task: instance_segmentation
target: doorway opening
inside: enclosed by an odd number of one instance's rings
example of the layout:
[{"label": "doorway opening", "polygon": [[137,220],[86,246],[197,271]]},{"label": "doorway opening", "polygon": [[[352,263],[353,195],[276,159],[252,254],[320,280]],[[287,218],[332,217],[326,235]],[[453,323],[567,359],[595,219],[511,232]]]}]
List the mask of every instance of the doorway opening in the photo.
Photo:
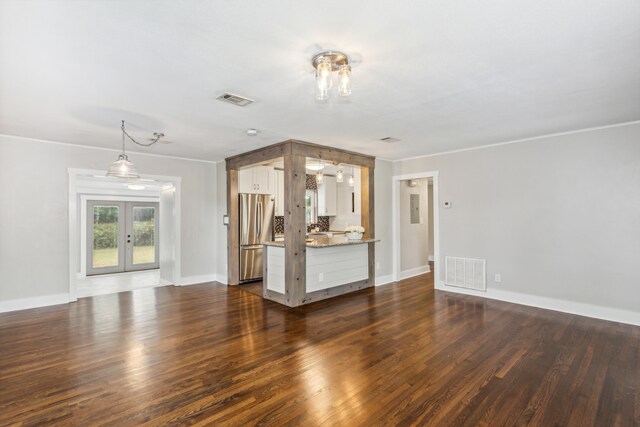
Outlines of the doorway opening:
[{"label": "doorway opening", "polygon": [[398,176],[393,178],[393,209],[394,239],[393,275],[395,281],[433,272],[435,288],[439,283],[439,228],[438,197],[438,172],[429,172],[418,174]]},{"label": "doorway opening", "polygon": [[109,294],[178,283],[180,276],[180,177],[145,176],[136,182],[104,177],[104,171],[69,169],[69,238],[70,300],[74,302],[77,298]]}]

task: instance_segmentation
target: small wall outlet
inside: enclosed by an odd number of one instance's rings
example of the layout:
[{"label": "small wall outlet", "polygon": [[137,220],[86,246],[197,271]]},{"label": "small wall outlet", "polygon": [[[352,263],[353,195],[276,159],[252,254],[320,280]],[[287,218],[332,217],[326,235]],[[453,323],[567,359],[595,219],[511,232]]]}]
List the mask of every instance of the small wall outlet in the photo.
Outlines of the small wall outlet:
[{"label": "small wall outlet", "polygon": [[321,282],[325,281],[324,280],[324,273],[319,273],[318,277],[318,281]]},{"label": "small wall outlet", "polygon": [[376,262],[376,270],[379,270],[380,268],[380,263],[378,262]]},{"label": "small wall outlet", "polygon": [[447,201],[443,202],[443,208],[447,209],[451,208],[451,204],[452,205],[450,201]]},{"label": "small wall outlet", "polygon": [[501,274],[497,273],[495,275],[495,283],[501,283]]}]

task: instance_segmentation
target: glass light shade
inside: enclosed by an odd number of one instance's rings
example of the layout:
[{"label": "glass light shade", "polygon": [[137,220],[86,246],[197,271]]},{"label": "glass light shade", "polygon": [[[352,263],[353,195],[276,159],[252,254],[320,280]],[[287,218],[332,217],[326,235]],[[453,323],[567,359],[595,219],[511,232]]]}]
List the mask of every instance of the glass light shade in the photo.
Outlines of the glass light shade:
[{"label": "glass light shade", "polygon": [[354,185],[354,176],[352,175],[350,175],[348,179],[348,182],[349,186],[353,187]]},{"label": "glass light shade", "polygon": [[345,64],[339,67],[338,76],[339,83],[338,88],[338,92],[340,96],[351,96],[351,65]]},{"label": "glass light shade", "polygon": [[338,170],[336,173],[336,182],[340,183],[343,182],[343,174],[342,170]]},{"label": "glass light shade", "polygon": [[332,86],[331,65],[330,61],[327,59],[321,59],[317,66],[316,73],[316,99],[320,100],[324,100],[328,99],[329,95],[329,90]]},{"label": "glass light shade", "polygon": [[119,155],[118,160],[112,163],[106,175],[112,177],[138,179],[139,175],[135,166],[132,162],[129,161],[127,155],[123,153]]},{"label": "glass light shade", "polygon": [[315,171],[323,170],[325,166],[324,165],[322,162],[314,162],[312,163],[307,163],[306,166],[307,169]]},{"label": "glass light shade", "polygon": [[328,89],[324,88],[324,89],[317,88],[316,91],[316,99],[319,101],[324,101],[328,100],[329,96],[329,92]]},{"label": "glass light shade", "polygon": [[316,183],[319,184],[323,184],[323,174],[320,170],[316,175]]}]

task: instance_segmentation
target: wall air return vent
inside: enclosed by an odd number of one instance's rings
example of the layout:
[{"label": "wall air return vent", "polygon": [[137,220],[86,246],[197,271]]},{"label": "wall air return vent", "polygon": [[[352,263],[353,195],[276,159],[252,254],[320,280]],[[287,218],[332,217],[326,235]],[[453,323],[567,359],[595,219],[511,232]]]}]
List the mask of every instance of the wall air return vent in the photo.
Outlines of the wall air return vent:
[{"label": "wall air return vent", "polygon": [[486,274],[485,269],[486,261],[482,259],[478,259],[451,257],[446,256],[445,259],[445,284],[451,286],[459,287],[482,291],[486,291]]},{"label": "wall air return vent", "polygon": [[254,102],[253,100],[237,95],[228,93],[225,93],[215,98],[221,101],[227,102],[235,105],[243,107],[248,105]]}]

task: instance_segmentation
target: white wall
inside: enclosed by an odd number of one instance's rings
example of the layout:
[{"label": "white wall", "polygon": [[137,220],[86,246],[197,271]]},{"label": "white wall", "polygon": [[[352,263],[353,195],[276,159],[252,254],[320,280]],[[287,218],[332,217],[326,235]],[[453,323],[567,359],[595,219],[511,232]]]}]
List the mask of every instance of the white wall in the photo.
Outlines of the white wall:
[{"label": "white wall", "polygon": [[375,218],[375,237],[381,241],[375,244],[376,256],[376,263],[380,265],[376,270],[376,285],[392,282],[393,264],[392,206],[392,172],[393,168],[391,162],[377,159],[375,163],[374,180],[375,189],[374,194]]},{"label": "white wall", "polygon": [[[79,168],[104,170],[118,157],[116,152],[62,144],[55,144],[20,138],[0,136],[0,180],[3,202],[0,211],[0,301],[20,300],[54,295],[59,298],[69,293],[68,168]],[[184,282],[214,277],[216,270],[216,165],[211,163],[133,154],[129,155],[143,174],[182,176],[181,274]]]},{"label": "white wall", "polygon": [[[533,141],[394,162],[394,175],[433,171],[440,172],[440,203],[452,201],[452,209],[439,208],[440,222],[441,268],[446,255],[487,259],[488,293],[482,295],[633,323],[640,322],[640,151],[640,123],[538,139]],[[494,283],[494,273],[502,273],[502,283]]]},{"label": "white wall", "polygon": [[[415,179],[416,187],[408,187],[408,181],[400,181],[400,215],[399,219],[400,239],[400,277],[403,278],[424,273],[429,271],[429,235],[428,222],[429,218],[428,209],[428,179]],[[410,195],[419,195],[419,211],[420,219],[418,223],[412,225],[410,215]]]}]

